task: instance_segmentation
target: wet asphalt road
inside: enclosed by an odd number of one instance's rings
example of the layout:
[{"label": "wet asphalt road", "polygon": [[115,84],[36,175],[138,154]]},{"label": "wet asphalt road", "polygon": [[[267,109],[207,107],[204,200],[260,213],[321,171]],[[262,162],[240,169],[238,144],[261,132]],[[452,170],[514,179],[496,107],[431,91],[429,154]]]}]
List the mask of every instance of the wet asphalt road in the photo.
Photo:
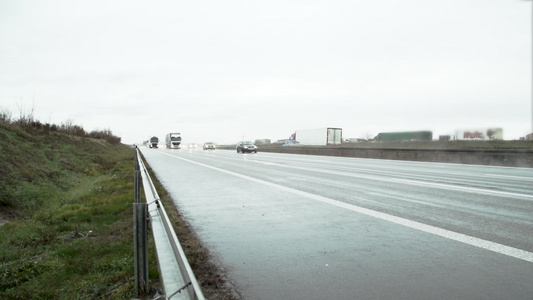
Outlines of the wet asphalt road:
[{"label": "wet asphalt road", "polygon": [[244,299],[533,299],[533,169],[493,167],[267,153],[238,154],[234,151],[179,150],[140,148],[150,166],[173,198],[177,207],[225,269],[230,279]]}]

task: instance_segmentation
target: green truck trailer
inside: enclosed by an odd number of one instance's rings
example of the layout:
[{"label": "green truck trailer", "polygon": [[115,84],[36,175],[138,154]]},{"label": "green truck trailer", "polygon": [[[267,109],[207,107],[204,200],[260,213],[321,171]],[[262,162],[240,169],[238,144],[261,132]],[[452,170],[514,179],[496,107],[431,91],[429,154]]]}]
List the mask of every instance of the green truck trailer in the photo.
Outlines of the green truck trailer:
[{"label": "green truck trailer", "polygon": [[380,133],[375,137],[375,141],[431,141],[433,137],[432,131],[412,131],[408,132],[386,132]]}]

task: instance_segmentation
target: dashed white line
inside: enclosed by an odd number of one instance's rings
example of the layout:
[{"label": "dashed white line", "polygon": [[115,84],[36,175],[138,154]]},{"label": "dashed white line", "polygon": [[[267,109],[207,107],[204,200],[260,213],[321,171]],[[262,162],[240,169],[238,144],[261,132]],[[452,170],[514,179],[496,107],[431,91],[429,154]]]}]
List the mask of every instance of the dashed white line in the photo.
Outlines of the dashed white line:
[{"label": "dashed white line", "polygon": [[514,176],[508,175],[490,174],[489,174],[484,174],[484,176],[489,177],[504,178],[517,179],[522,180],[533,181],[533,177]]}]

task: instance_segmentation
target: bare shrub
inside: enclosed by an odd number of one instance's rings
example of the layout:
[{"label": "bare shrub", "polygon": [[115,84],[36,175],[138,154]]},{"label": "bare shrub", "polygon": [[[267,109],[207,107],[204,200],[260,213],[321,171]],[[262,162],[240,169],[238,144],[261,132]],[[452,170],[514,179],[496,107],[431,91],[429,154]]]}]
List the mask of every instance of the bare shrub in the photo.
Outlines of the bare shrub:
[{"label": "bare shrub", "polygon": [[7,111],[3,111],[1,112],[0,113],[0,121],[1,123],[10,124],[12,123],[12,116],[11,112]]},{"label": "bare shrub", "polygon": [[53,132],[58,131],[58,126],[54,124],[46,123],[47,124],[43,124],[43,130],[50,132]]},{"label": "bare shrub", "polygon": [[69,119],[60,125],[59,130],[61,132],[71,135],[76,136],[80,136],[82,137],[87,135],[87,134],[83,127],[79,125],[75,125],[72,120]]},{"label": "bare shrub", "polygon": [[110,129],[105,129],[103,130],[96,130],[89,133],[88,136],[92,138],[108,140],[107,141],[114,144],[119,143],[120,143],[121,139],[122,138],[114,136]]},{"label": "bare shrub", "polygon": [[77,125],[70,119],[64,122],[59,125],[47,123],[42,123],[34,118],[34,108],[26,110],[21,106],[19,106],[19,117],[17,120],[13,120],[11,112],[7,111],[0,112],[0,123],[3,123],[16,126],[26,132],[34,130],[45,133],[54,132],[62,133],[74,136],[95,138],[96,139],[103,139],[113,144],[117,144],[121,142],[121,138],[113,135],[112,131],[109,129],[91,131],[89,134],[81,125]]},{"label": "bare shrub", "polygon": [[32,108],[28,110],[27,111],[22,104],[18,105],[19,114],[19,118],[13,123],[23,128],[30,128],[35,121],[34,111],[34,107],[32,105]]}]

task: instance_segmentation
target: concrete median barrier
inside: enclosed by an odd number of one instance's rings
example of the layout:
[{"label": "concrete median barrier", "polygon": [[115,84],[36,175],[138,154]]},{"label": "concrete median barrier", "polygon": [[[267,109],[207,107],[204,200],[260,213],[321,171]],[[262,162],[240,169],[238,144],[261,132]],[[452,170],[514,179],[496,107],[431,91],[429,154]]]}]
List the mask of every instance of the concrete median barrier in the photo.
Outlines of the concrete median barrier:
[{"label": "concrete median barrier", "polygon": [[289,147],[269,146],[261,146],[258,151],[263,152],[288,153],[293,154],[334,156],[381,159],[431,162],[452,163],[482,165],[504,166],[515,167],[533,167],[533,149],[446,149],[409,149],[391,148],[387,149],[379,148],[360,148],[321,146],[293,146]]}]

